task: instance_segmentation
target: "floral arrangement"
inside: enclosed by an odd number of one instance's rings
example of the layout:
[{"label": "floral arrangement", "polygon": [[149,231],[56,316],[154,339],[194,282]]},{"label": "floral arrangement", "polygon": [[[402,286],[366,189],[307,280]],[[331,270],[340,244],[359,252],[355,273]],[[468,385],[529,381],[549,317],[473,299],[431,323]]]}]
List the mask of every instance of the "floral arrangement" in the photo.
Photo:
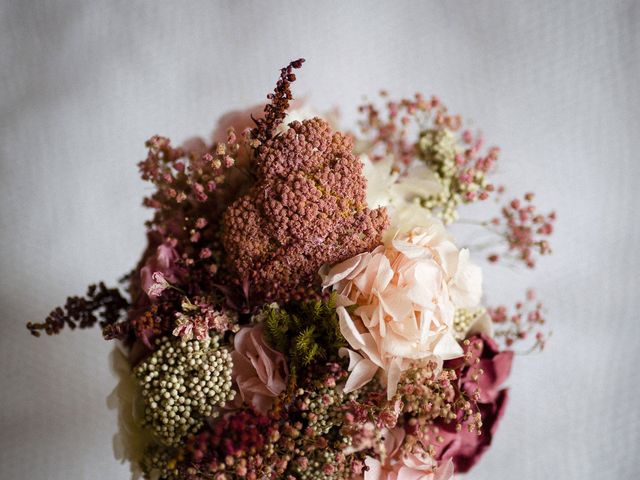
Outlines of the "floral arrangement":
[{"label": "floral arrangement", "polygon": [[[537,213],[531,192],[508,202],[488,221],[458,218],[467,205],[493,197],[499,203],[505,192],[489,180],[500,153],[497,147],[484,148],[482,137],[464,128],[460,116],[450,114],[437,97],[391,100],[382,92],[383,108],[370,103],[360,107],[361,119],[357,132],[340,133],[332,120],[312,114],[307,107],[291,109],[291,85],[303,58],[284,67],[259,119],[247,114],[211,145],[199,140],[175,148],[167,138],[155,136],[147,142],[148,155],[139,165],[142,178],[156,187],[143,203],[154,211],[147,224],[148,246],[137,266],[122,280],[125,293],[102,284],[90,286],[85,297],[71,297],[42,323],[28,323],[31,334],[57,334],[64,328],[100,326],[105,339],[118,341],[111,360],[121,380],[108,401],[119,413],[119,432],[115,437],[116,457],[130,463],[134,479],[286,479],[443,480],[468,471],[489,447],[509,397],[503,385],[510,372],[515,342],[526,342],[525,351],[541,350],[546,342],[543,308],[530,290],[514,310],[484,304],[481,268],[472,261],[485,255],[489,264],[503,262],[534,267],[538,257],[547,254],[556,214]],[[448,229],[455,222],[476,225],[496,241],[469,248],[458,247]]]}]

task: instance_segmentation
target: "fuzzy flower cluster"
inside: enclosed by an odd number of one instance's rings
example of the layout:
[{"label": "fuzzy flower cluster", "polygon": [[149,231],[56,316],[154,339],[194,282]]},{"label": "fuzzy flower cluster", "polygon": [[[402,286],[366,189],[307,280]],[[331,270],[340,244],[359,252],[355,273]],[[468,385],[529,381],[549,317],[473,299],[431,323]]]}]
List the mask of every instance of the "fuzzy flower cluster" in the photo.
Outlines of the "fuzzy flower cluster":
[{"label": "fuzzy flower cluster", "polygon": [[108,404],[118,410],[119,432],[114,441],[117,458],[130,463],[134,480],[445,480],[470,469],[489,448],[508,401],[506,382],[514,355],[509,349],[518,341],[533,339],[532,349],[541,349],[548,338],[539,330],[546,321],[542,305],[531,292],[512,309],[485,305],[481,269],[475,262],[485,240],[480,234],[471,237],[480,245],[457,243],[448,230],[450,222],[481,227],[506,244],[506,251],[490,252],[489,265],[509,256],[533,268],[538,256],[547,254],[556,214],[537,214],[530,193],[481,219],[458,217],[467,204],[486,199],[494,189],[492,175],[499,149],[483,147],[482,137],[464,129],[461,116],[450,114],[440,99],[417,94],[410,99],[388,100],[382,110],[371,103],[360,107],[364,118],[357,134],[343,134],[336,124],[293,102],[292,85],[305,60],[295,60],[282,69],[266,106],[223,116],[210,144],[196,138],[176,147],[166,137],[154,136],[147,143],[148,155],[139,165],[142,178],[154,186],[143,203],[155,212],[147,224],[147,246],[136,266],[123,280],[126,292],[100,284],[89,287],[85,296],[72,296],[42,322],[26,325],[34,336],[99,324],[105,338],[120,342],[112,360],[119,382]]},{"label": "fuzzy flower cluster", "polygon": [[360,130],[361,134],[359,150],[369,154],[375,162],[390,155],[397,159],[400,164],[409,165],[417,153],[416,140],[422,126],[430,121],[435,126],[448,128],[455,131],[461,127],[461,118],[457,115],[450,115],[438,97],[433,96],[427,100],[421,93],[416,93],[413,98],[404,98],[397,101],[388,99],[388,92],[381,90],[380,95],[382,99],[386,101],[384,111],[378,107],[372,102],[361,105],[358,110],[364,117],[360,122]]},{"label": "fuzzy flower cluster", "polygon": [[335,263],[372,248],[379,242],[388,221],[384,209],[370,210],[366,205],[366,182],[362,174],[362,164],[353,153],[351,139],[338,132],[333,132],[328,123],[318,118],[292,123],[287,131],[263,144],[256,160],[256,172],[258,180],[248,193],[233,203],[225,213],[223,241],[227,254],[227,262],[235,275],[249,284],[256,299],[286,301],[300,291],[304,292],[317,281],[317,272],[324,263]]},{"label": "fuzzy flower cluster", "polygon": [[[153,184],[155,191],[144,199],[144,205],[154,210],[154,216],[147,224],[149,231],[149,248],[144,257],[149,271],[141,270],[144,291],[156,300],[170,285],[179,280],[182,289],[193,295],[202,295],[218,282],[223,253],[220,237],[221,214],[247,182],[247,177],[243,170],[251,160],[250,148],[246,137],[238,137],[232,127],[228,129],[226,140],[209,145],[200,139],[194,139],[176,148],[166,137],[154,136],[147,142],[148,152],[147,158],[139,164],[142,179]],[[157,267],[169,267],[169,275]],[[153,251],[157,248],[165,248],[163,253]],[[188,267],[188,275],[178,275],[185,272]]]},{"label": "fuzzy flower cluster", "polygon": [[[439,217],[447,225],[458,219],[458,206],[486,199],[495,187],[487,178],[499,156],[499,150],[496,146],[483,151],[483,137],[468,130],[461,131],[462,121],[461,116],[449,114],[446,106],[435,96],[428,100],[418,93],[412,98],[386,101],[386,114],[371,102],[359,107],[364,116],[360,123],[362,137],[359,143],[360,152],[369,154],[374,162],[392,160],[399,172],[399,178],[410,176],[417,164],[425,163],[438,188],[428,188],[418,193],[420,205]],[[381,95],[385,100],[388,94],[382,91]]]},{"label": "fuzzy flower cluster", "polygon": [[280,436],[278,426],[269,417],[247,411],[240,411],[224,417],[211,428],[204,429],[187,440],[185,449],[186,463],[191,465],[187,471],[193,474],[195,478],[239,478],[256,479],[265,478],[265,474],[271,470],[282,471],[281,467],[273,467],[269,459],[277,454],[274,443]]}]

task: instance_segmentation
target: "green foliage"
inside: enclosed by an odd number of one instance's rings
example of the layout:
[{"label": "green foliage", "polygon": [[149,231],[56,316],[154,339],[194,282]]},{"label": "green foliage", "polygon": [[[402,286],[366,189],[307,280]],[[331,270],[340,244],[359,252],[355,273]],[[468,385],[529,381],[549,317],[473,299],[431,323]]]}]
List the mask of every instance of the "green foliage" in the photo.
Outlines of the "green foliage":
[{"label": "green foliage", "polygon": [[337,357],[339,348],[346,346],[346,342],[340,331],[338,316],[336,312],[335,295],[332,295],[329,299],[290,303],[282,307],[270,306],[265,309],[265,330],[267,341],[276,349],[281,352],[287,357],[291,369],[295,372],[319,360],[328,360]]}]

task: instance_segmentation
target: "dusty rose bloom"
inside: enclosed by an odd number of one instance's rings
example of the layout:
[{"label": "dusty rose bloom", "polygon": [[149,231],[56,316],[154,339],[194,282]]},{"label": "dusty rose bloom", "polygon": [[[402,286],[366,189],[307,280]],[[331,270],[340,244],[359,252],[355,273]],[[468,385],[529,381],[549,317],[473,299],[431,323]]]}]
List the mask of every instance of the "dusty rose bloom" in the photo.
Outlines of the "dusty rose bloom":
[{"label": "dusty rose bloom", "polygon": [[[481,334],[470,338],[471,343],[468,348],[474,357],[480,359],[477,368],[483,369],[483,374],[476,378],[476,369],[464,368],[460,373],[460,388],[471,396],[479,387],[480,395],[477,405],[482,418],[483,425],[479,436],[476,431],[470,433],[464,426],[460,432],[456,432],[455,422],[447,423],[442,422],[438,424],[438,435],[443,438],[443,442],[436,444],[436,459],[441,460],[452,459],[457,473],[464,473],[470,470],[478,461],[491,444],[494,435],[506,407],[508,399],[508,389],[498,389],[509,375],[513,358],[513,351],[500,351],[494,340],[485,334]],[[455,368],[458,360],[453,360],[444,366]]]},{"label": "dusty rose bloom", "polygon": [[263,325],[251,327],[245,327],[236,334],[234,341],[234,351],[232,352],[233,368],[232,376],[244,401],[252,405],[259,413],[266,413],[272,405],[273,399],[285,390],[288,377],[288,367],[283,355],[266,344],[263,333]]}]

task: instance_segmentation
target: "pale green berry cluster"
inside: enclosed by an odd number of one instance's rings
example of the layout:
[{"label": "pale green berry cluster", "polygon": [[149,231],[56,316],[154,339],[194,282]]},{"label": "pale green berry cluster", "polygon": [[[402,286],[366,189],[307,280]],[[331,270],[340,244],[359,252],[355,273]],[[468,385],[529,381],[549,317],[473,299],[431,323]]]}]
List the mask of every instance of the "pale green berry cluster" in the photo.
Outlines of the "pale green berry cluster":
[{"label": "pale green berry cluster", "polygon": [[316,389],[305,392],[308,395],[303,399],[304,409],[301,415],[308,421],[308,427],[313,428],[317,435],[322,435],[327,434],[332,427],[342,425],[344,413],[337,407],[345,403],[345,397],[354,400],[356,399],[356,395],[352,393],[348,395],[340,392],[334,387],[329,387],[321,384],[317,384]]},{"label": "pale green berry cluster", "polygon": [[176,462],[166,446],[152,445],[146,449],[140,464],[145,479],[177,480],[181,480],[180,472],[176,467]]},{"label": "pale green berry cluster", "polygon": [[482,316],[486,314],[486,309],[482,307],[476,308],[460,308],[456,309],[453,322],[453,326],[456,338],[464,339],[471,326]]},{"label": "pale green berry cluster", "polygon": [[441,186],[441,191],[424,199],[423,205],[437,215],[446,224],[452,223],[458,219],[457,207],[462,203],[466,203],[477,198],[478,193],[483,191],[487,186],[486,174],[482,170],[474,169],[467,172],[469,178],[461,182],[461,167],[457,164],[456,157],[461,151],[454,133],[446,128],[440,129],[429,129],[421,132],[417,145],[420,157],[424,160],[434,173]]},{"label": "pale green berry cluster", "polygon": [[187,341],[175,338],[162,337],[156,341],[156,350],[136,368],[134,372],[142,387],[142,395],[145,407],[143,423],[150,428],[163,443],[170,446],[178,445],[187,434],[198,429],[206,418],[218,416],[218,407],[223,406],[234,397],[231,378],[232,360],[228,349],[220,346],[220,336],[214,335],[205,341],[191,340]]},{"label": "pale green berry cluster", "polygon": [[457,151],[456,139],[452,132],[447,129],[430,129],[421,132],[418,143],[418,147],[421,157],[433,171],[442,188],[438,194],[430,196],[424,200],[424,206],[433,211],[446,223],[451,223],[457,219],[456,207],[461,201],[461,195],[454,190],[457,177],[457,168],[455,159]]}]

